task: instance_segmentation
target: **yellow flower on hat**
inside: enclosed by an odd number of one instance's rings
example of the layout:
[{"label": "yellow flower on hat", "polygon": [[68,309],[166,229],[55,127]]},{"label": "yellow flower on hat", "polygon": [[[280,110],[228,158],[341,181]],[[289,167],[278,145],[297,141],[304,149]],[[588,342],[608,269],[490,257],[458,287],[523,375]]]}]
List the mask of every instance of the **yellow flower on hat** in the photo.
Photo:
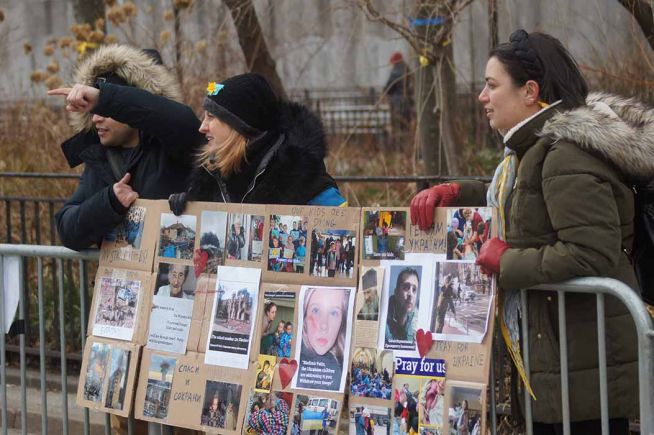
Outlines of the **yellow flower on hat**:
[{"label": "yellow flower on hat", "polygon": [[209,82],[207,88],[207,95],[214,96],[218,94],[223,88],[224,86],[223,84],[219,84],[215,82]]}]

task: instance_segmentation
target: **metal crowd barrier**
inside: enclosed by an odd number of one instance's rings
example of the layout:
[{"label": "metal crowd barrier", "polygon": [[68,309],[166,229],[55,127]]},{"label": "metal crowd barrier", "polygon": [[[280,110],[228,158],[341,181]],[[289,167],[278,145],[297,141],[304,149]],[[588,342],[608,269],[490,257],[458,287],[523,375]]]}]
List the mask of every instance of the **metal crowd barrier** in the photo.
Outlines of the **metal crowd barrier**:
[{"label": "metal crowd barrier", "polygon": [[[565,293],[578,293],[595,294],[597,302],[598,337],[601,406],[602,416],[602,435],[608,435],[608,396],[605,345],[605,295],[615,296],[627,307],[635,323],[638,336],[639,373],[640,427],[641,434],[654,435],[654,414],[651,410],[651,405],[654,401],[654,328],[652,319],[636,292],[621,282],[607,278],[588,277],[574,279],[558,284],[540,286],[534,289],[522,291],[521,298],[523,314],[522,323],[525,368],[529,374],[529,342],[527,332],[527,291],[557,291],[558,297],[563,421],[564,434],[570,434],[569,394],[565,313]],[[61,415],[62,433],[67,434],[71,432],[68,410],[67,357],[66,315],[69,311],[64,293],[64,260],[76,261],[79,265],[79,281],[81,350],[85,341],[90,284],[86,274],[86,264],[98,260],[98,251],[77,252],[62,247],[48,246],[0,244],[0,277],[3,276],[3,260],[5,256],[22,256],[21,267],[25,267],[27,259],[36,260],[36,274],[38,301],[41,433],[49,434],[46,371],[46,334],[57,331],[45,331],[46,318],[44,312],[44,260],[53,259],[56,263],[59,337],[61,376]],[[0,374],[2,398],[2,433],[7,434],[10,426],[7,395],[7,351],[4,318],[5,288],[0,278],[0,327],[2,331],[0,342]],[[26,435],[28,421],[26,365],[26,346],[24,334],[19,334],[20,378],[20,432]],[[506,413],[496,404],[495,389],[495,354],[493,353],[490,382],[490,409],[497,412],[490,412],[491,434],[497,434],[497,414]],[[19,309],[17,318],[19,324],[26,320],[25,309],[26,285],[26,273],[19,273]],[[526,434],[533,434],[530,396],[525,392]],[[89,434],[91,429],[88,409],[83,409],[83,434]],[[151,424],[150,433],[164,433],[168,431],[165,426]],[[105,434],[111,432],[109,414],[104,415]],[[134,418],[129,417],[128,432],[133,434]],[[500,379],[500,396],[504,390]]]}]

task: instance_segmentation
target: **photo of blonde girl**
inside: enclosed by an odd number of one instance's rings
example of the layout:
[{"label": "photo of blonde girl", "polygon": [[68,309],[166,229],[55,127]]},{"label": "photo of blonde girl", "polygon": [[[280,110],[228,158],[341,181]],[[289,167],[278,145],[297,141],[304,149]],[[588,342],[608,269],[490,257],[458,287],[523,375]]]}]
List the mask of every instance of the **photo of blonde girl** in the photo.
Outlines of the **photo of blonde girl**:
[{"label": "photo of blonde girl", "polygon": [[[300,297],[300,311],[298,330],[301,337],[296,346],[300,356],[298,374],[294,381],[294,388],[300,388],[331,391],[343,391],[346,373],[343,362],[348,361],[351,335],[351,313],[353,308],[354,296],[354,288],[302,287]],[[315,377],[316,372],[320,372],[321,377]]]}]

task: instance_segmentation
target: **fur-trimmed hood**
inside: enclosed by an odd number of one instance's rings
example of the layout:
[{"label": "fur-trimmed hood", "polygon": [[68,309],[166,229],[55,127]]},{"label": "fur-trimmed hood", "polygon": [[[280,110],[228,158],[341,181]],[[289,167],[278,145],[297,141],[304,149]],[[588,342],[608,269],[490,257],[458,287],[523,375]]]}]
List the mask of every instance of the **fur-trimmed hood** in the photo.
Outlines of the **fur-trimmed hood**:
[{"label": "fur-trimmed hood", "polygon": [[[100,47],[80,63],[76,71],[74,78],[75,83],[93,86],[97,77],[108,72],[112,72],[124,79],[128,84],[177,101],[181,101],[182,94],[181,89],[174,75],[169,72],[164,65],[159,64],[149,55],[140,49],[125,45],[112,44]],[[76,132],[87,131],[92,128],[91,113],[73,113],[71,123]]]},{"label": "fur-trimmed hood", "polygon": [[625,98],[605,93],[590,93],[587,98],[587,106],[555,114],[545,124],[539,134],[556,140],[566,140],[574,142],[584,149],[601,156],[618,167],[625,177],[637,181],[646,181],[654,178],[654,109],[649,108],[633,98]]}]

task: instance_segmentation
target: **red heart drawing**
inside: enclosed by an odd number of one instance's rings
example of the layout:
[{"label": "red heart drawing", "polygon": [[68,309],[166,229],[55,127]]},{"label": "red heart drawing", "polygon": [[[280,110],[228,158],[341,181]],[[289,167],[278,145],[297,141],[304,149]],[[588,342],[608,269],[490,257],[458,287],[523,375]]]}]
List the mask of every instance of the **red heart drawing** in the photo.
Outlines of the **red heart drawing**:
[{"label": "red heart drawing", "polygon": [[282,389],[285,389],[288,384],[289,384],[298,368],[298,364],[296,360],[290,360],[286,358],[282,358],[279,362],[279,373]]},{"label": "red heart drawing", "polygon": [[416,332],[416,340],[419,354],[422,359],[428,353],[432,346],[433,342],[432,335],[430,331],[425,331],[422,329],[418,329]]},{"label": "red heart drawing", "polygon": [[195,251],[193,260],[194,264],[195,278],[199,277],[205,269],[208,261],[209,256],[207,251],[199,249],[196,249]]}]

